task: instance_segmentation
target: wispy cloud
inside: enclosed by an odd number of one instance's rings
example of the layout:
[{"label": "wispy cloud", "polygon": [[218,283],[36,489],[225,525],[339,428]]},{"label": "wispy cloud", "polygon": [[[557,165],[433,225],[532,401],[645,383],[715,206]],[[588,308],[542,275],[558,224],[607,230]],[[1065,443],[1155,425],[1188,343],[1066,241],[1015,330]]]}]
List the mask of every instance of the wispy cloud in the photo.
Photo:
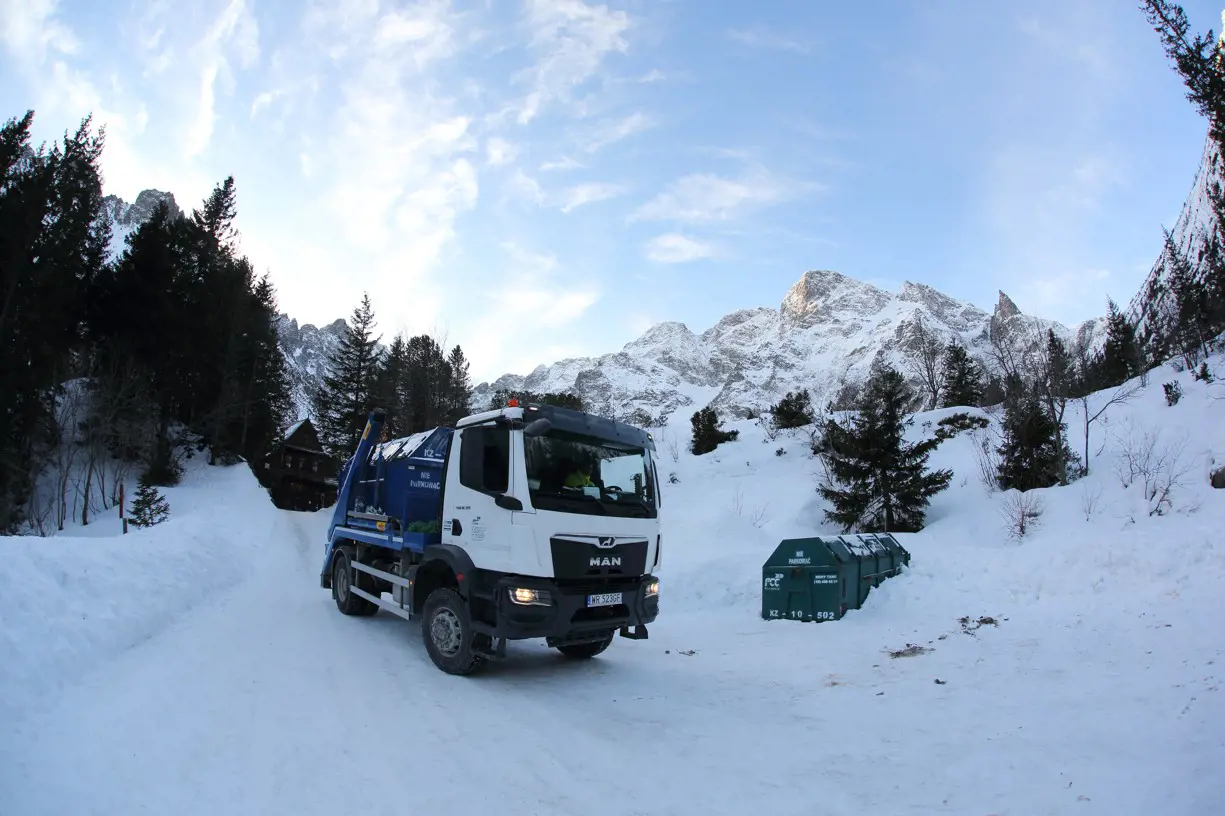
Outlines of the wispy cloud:
[{"label": "wispy cloud", "polygon": [[728,32],[728,36],[733,40],[748,47],[773,51],[787,51],[806,54],[811,51],[811,46],[800,40],[775,31],[765,26],[759,24],[741,29],[733,29]]},{"label": "wispy cloud", "polygon": [[[482,146],[473,125],[474,117],[462,109],[456,97],[440,90],[438,77],[467,45],[461,18],[444,2],[427,2],[379,14],[377,3],[363,2],[344,6],[316,2],[307,14],[304,41],[288,41],[282,48],[286,71],[327,83],[328,107],[302,106],[297,112],[314,136],[301,147],[300,168],[313,176],[309,189],[317,191],[317,198],[303,207],[329,220],[326,233],[305,235],[285,231],[267,249],[279,264],[310,280],[322,281],[339,268],[360,268],[362,287],[383,294],[414,288],[414,310],[392,309],[410,324],[400,327],[411,331],[428,328],[410,323],[434,312],[442,297],[439,283],[432,275],[444,251],[453,243],[458,216],[475,208],[480,197],[478,170]],[[485,157],[497,160],[510,146],[485,142]],[[293,93],[312,94],[312,83],[306,83]]]},{"label": "wispy cloud", "polygon": [[1124,177],[1117,161],[1103,154],[1092,154],[1080,158],[1073,166],[1065,181],[1053,187],[1048,194],[1048,199],[1056,208],[1085,212],[1097,211],[1100,207],[1102,200],[1112,187],[1122,182]]},{"label": "wispy cloud", "polygon": [[1082,36],[1085,31],[1049,25],[1036,16],[1026,16],[1017,23],[1017,29],[1043,48],[1057,52],[1067,58],[1081,63],[1100,78],[1111,73],[1113,65],[1112,55],[1107,44],[1099,38],[1086,39]]},{"label": "wispy cloud", "polygon": [[601,126],[583,148],[589,153],[594,153],[609,145],[650,129],[655,126],[655,122],[647,115],[639,111],[616,121]]},{"label": "wispy cloud", "polygon": [[598,182],[579,184],[569,188],[560,196],[560,210],[566,214],[581,206],[614,198],[624,194],[627,190],[623,185]]},{"label": "wispy cloud", "polygon": [[215,119],[216,86],[219,80],[225,83],[227,90],[232,89],[234,81],[229,64],[230,53],[237,57],[242,67],[249,68],[259,57],[259,35],[257,23],[245,0],[231,0],[193,49],[198,66],[198,93],[195,116],[188,130],[184,146],[184,156],[191,158],[199,155],[204,151],[212,137]]},{"label": "wispy cloud", "polygon": [[[481,314],[482,331],[465,340],[464,347],[471,359],[482,361],[482,370],[499,373],[520,370],[531,363],[540,349],[552,346],[547,359],[551,360],[583,353],[577,346],[553,346],[549,341],[557,330],[583,318],[600,299],[601,294],[593,280],[564,269],[554,253],[533,251],[513,242],[504,242],[501,247],[505,269],[510,273],[498,276],[499,284],[491,287],[476,296],[485,309],[468,297],[465,308],[477,307]],[[506,337],[515,337],[515,343],[506,343]]]},{"label": "wispy cloud", "polygon": [[646,246],[646,254],[648,259],[657,263],[675,264],[719,257],[718,252],[713,245],[699,241],[677,233],[670,233],[657,236],[649,241]]},{"label": "wispy cloud", "polygon": [[503,166],[513,161],[517,155],[517,149],[506,140],[499,137],[491,137],[486,143],[486,163],[492,167]]},{"label": "wispy cloud", "polygon": [[630,16],[623,11],[612,11],[605,5],[594,5],[578,0],[527,0],[526,22],[532,33],[529,48],[538,55],[537,63],[519,75],[519,82],[529,85],[531,89],[518,106],[517,121],[521,124],[528,124],[551,102],[568,100],[572,91],[595,76],[607,54],[627,52],[628,44],[624,36],[631,26]]},{"label": "wispy cloud", "polygon": [[539,172],[565,171],[584,168],[584,165],[573,158],[568,156],[560,159],[542,163],[538,168]]},{"label": "wispy cloud", "polygon": [[762,169],[755,169],[735,179],[711,174],[691,174],[676,181],[655,197],[638,208],[630,217],[631,221],[672,221],[698,224],[729,221],[759,208],[777,204],[818,188],[816,184],[777,177]]}]

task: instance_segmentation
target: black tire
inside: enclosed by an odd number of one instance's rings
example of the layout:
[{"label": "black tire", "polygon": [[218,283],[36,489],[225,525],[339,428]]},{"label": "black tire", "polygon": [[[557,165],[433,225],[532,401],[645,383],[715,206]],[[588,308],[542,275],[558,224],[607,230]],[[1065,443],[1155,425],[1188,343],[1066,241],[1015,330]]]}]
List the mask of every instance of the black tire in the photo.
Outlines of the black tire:
[{"label": "black tire", "polygon": [[[337,552],[333,559],[332,578],[332,593],[339,611],[343,614],[353,616],[370,616],[376,614],[379,607],[375,604],[350,592],[350,576],[352,572],[348,553],[342,550]],[[358,572],[359,587],[369,592],[368,585],[361,578],[367,574]]]},{"label": "black tire", "polygon": [[453,675],[468,675],[486,662],[486,658],[473,650],[477,640],[489,640],[484,636],[476,636],[472,629],[469,611],[462,597],[452,588],[443,587],[433,590],[425,601],[422,618],[422,634],[425,645],[431,659],[440,670]]},{"label": "black tire", "polygon": [[556,647],[566,658],[577,660],[590,659],[602,653],[613,643],[614,634],[609,634],[605,639],[586,643],[566,645]]}]

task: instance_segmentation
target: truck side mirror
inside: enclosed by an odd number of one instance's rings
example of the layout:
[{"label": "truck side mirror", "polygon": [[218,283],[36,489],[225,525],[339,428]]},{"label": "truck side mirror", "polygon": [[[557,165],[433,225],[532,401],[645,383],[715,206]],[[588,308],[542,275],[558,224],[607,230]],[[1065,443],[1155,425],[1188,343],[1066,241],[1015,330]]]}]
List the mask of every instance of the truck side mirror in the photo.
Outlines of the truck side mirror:
[{"label": "truck side mirror", "polygon": [[495,504],[501,508],[514,511],[522,511],[523,507],[522,503],[518,498],[502,494],[495,495]]},{"label": "truck side mirror", "polygon": [[524,436],[531,437],[538,436],[546,433],[552,429],[552,424],[549,419],[542,417],[529,423],[523,429]]}]

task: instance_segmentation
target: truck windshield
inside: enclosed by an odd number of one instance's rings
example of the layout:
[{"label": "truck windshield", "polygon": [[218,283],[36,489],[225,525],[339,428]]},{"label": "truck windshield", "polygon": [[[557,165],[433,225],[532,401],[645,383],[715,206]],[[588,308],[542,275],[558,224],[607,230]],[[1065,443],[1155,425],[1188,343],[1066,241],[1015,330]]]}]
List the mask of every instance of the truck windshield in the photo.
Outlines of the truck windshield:
[{"label": "truck windshield", "polygon": [[524,438],[526,468],[531,502],[536,509],[585,514],[656,518],[657,514],[653,464],[649,450],[618,442],[553,429],[545,435]]}]

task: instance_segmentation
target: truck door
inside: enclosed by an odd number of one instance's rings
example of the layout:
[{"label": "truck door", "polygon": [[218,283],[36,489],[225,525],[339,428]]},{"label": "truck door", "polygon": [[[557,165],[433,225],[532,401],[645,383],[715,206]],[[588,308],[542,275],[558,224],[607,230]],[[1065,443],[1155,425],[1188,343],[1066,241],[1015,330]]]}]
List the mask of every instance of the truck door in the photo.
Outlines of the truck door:
[{"label": "truck door", "polygon": [[511,492],[512,479],[511,436],[509,429],[489,425],[464,428],[458,435],[458,453],[454,445],[444,493],[443,541],[463,548],[479,568],[498,569],[502,562],[508,560],[511,547],[510,526],[511,512],[495,504],[497,497]]}]

